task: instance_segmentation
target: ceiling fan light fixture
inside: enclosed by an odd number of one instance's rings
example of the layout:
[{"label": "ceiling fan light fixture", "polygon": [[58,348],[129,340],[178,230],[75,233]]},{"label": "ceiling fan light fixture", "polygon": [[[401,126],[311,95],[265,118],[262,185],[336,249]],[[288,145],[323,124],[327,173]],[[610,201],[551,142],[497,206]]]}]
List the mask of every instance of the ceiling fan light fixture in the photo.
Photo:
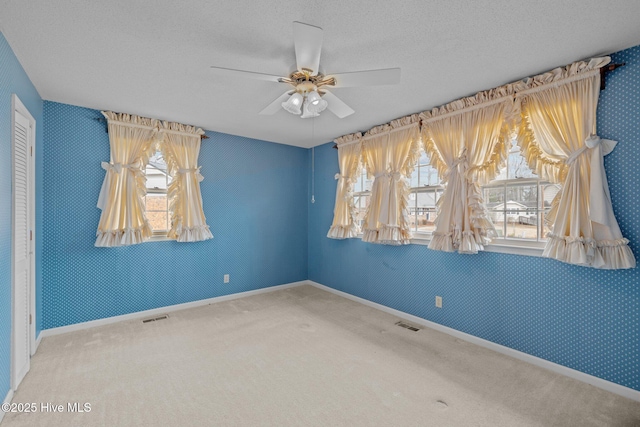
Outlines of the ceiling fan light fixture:
[{"label": "ceiling fan light fixture", "polygon": [[310,104],[314,105],[314,106],[319,104],[322,99],[316,90],[313,90],[307,94],[307,99]]},{"label": "ceiling fan light fixture", "polygon": [[321,98],[315,104],[313,103],[308,103],[308,108],[310,112],[318,114],[325,110],[327,108],[328,102]]},{"label": "ceiling fan light fixture", "polygon": [[303,112],[301,116],[300,117],[304,119],[305,118],[311,118],[319,116],[320,112],[313,108],[312,104],[309,103],[307,98],[304,103],[303,106]]},{"label": "ceiling fan light fixture", "polygon": [[303,103],[303,97],[300,93],[296,92],[286,101],[281,104],[283,109],[290,113],[298,115],[302,114],[301,113],[301,107]]}]

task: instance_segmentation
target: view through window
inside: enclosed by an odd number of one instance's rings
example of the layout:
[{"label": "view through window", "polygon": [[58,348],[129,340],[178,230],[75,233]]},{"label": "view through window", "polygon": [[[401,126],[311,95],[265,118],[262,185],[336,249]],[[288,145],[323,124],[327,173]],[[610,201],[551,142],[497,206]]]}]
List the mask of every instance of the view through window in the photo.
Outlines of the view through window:
[{"label": "view through window", "polygon": [[167,192],[168,187],[171,182],[171,177],[167,171],[167,165],[160,151],[156,151],[150,158],[145,170],[146,176],[146,185],[147,193],[145,199],[146,215],[155,235],[166,234],[169,229],[169,223],[170,219]]}]

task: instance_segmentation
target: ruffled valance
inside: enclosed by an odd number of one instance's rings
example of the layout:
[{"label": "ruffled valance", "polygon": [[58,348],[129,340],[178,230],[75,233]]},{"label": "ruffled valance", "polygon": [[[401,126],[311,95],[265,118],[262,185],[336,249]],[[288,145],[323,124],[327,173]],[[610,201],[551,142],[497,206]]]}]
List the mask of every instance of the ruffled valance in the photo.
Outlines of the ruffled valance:
[{"label": "ruffled valance", "polygon": [[578,61],[563,67],[559,67],[544,73],[521,80],[512,84],[516,95],[522,96],[527,91],[551,84],[557,85],[563,83],[566,79],[566,83],[570,82],[573,78],[586,77],[588,72],[599,72],[599,69],[610,63],[611,59],[609,56],[593,58],[587,61]]},{"label": "ruffled valance", "polygon": [[359,132],[351,134],[345,135],[334,140],[335,143],[339,146],[352,143],[358,143],[360,142],[362,137],[362,133]]},{"label": "ruffled valance", "polygon": [[120,122],[124,124],[131,125],[136,125],[148,127],[154,129],[158,129],[159,120],[140,116],[123,113],[119,113],[110,111],[102,111],[103,116],[110,122]]}]

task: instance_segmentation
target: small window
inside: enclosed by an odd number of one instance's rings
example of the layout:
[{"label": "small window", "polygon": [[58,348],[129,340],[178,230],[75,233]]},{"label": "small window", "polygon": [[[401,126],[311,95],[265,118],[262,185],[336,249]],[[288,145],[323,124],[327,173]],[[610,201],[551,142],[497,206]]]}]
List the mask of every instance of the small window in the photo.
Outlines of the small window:
[{"label": "small window", "polygon": [[167,191],[172,179],[168,172],[166,163],[161,152],[157,150],[150,158],[145,170],[146,178],[146,187],[147,193],[145,199],[146,216],[151,226],[154,236],[165,236],[169,229],[170,223],[170,218]]}]

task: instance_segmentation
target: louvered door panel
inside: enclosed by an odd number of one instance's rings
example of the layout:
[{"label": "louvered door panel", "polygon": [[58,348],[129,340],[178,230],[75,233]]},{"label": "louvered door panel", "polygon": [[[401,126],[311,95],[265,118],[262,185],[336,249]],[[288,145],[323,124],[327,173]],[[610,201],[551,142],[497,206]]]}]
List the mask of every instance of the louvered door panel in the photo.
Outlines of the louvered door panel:
[{"label": "louvered door panel", "polygon": [[31,222],[29,200],[30,202],[30,164],[30,146],[31,132],[28,119],[16,111],[15,113],[13,159],[13,207],[14,229],[13,233],[14,289],[14,323],[15,321],[13,348],[14,378],[14,388],[20,383],[28,371],[30,366],[29,325],[29,311],[31,262],[30,227]]}]

